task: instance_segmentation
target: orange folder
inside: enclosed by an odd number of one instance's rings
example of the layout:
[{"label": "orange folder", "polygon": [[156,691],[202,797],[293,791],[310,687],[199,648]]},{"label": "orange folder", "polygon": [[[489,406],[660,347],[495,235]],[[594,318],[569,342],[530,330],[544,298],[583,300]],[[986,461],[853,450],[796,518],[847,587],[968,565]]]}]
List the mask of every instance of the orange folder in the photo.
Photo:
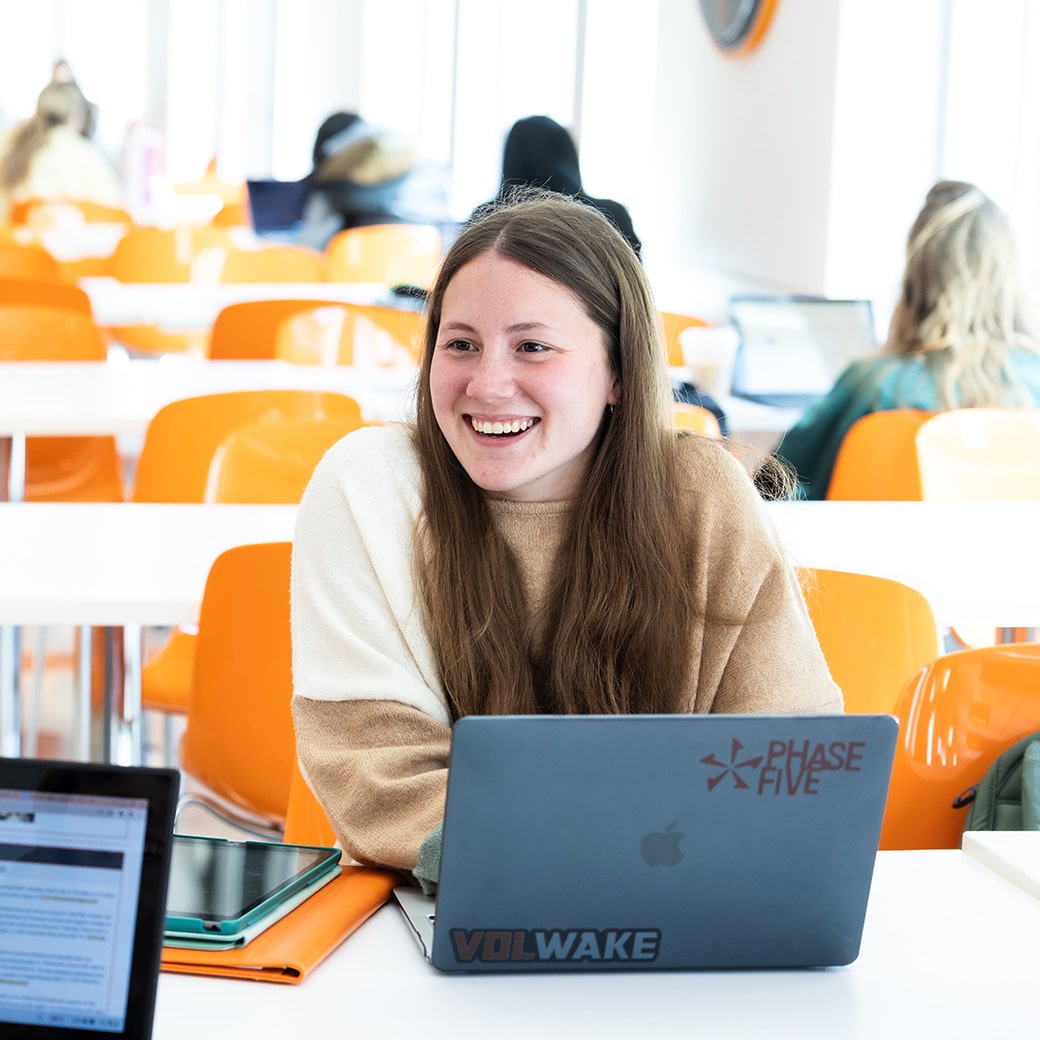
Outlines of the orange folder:
[{"label": "orange folder", "polygon": [[340,875],[309,897],[298,907],[243,946],[226,950],[199,950],[162,947],[161,967],[164,971],[286,983],[298,983],[390,897],[393,887],[402,883],[401,875],[392,871],[360,866],[344,866]]}]

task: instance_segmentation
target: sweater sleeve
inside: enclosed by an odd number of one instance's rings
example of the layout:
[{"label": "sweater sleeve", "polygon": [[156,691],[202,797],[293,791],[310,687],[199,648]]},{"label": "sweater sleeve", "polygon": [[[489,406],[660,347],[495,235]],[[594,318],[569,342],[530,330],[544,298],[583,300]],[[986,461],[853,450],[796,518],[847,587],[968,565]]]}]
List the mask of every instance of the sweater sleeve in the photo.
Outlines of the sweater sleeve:
[{"label": "sweater sleeve", "polygon": [[715,443],[693,438],[694,468],[691,509],[698,563],[691,575],[699,587],[705,615],[696,663],[695,711],[723,713],[835,713],[843,711],[843,698],[830,673],[813,628],[798,581],[763,504],[743,469],[729,453]]},{"label": "sweater sleeve", "polygon": [[301,769],[329,817],[344,852],[359,862],[413,871],[422,842],[440,822],[443,816],[451,727],[397,701],[318,701],[296,696],[292,703]]}]

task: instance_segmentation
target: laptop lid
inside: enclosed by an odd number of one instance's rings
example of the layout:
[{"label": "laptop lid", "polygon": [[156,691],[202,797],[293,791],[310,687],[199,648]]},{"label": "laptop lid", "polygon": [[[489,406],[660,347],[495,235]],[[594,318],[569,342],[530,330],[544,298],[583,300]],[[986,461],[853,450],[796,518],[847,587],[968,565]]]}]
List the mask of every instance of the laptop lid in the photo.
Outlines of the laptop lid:
[{"label": "laptop lid", "polygon": [[298,230],[303,218],[304,207],[309,189],[309,179],[305,178],[298,181],[284,181],[269,179],[246,180],[247,199],[254,231],[258,236],[285,237]]},{"label": "laptop lid", "polygon": [[849,964],[858,954],[898,726],[890,715],[834,716],[591,716],[465,717],[454,725],[432,955],[432,963],[442,970],[490,971],[790,967]]},{"label": "laptop lid", "polygon": [[7,984],[0,987],[0,1035],[15,1040],[147,1039],[151,1034],[160,959],[168,869],[179,776],[175,770],[7,758],[0,759],[0,974]]},{"label": "laptop lid", "polygon": [[740,338],[734,369],[732,395],[771,404],[794,407],[806,406],[826,394],[848,364],[875,351],[877,344],[871,301],[864,299],[836,299],[791,295],[736,295],[730,299],[730,316]]}]

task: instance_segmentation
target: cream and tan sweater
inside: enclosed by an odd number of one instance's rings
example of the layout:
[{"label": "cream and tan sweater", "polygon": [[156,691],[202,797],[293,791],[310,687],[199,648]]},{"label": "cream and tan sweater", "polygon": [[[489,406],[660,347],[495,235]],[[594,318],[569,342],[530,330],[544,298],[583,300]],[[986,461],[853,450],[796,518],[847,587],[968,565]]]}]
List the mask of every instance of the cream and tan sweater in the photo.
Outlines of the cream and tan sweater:
[{"label": "cream and tan sweater", "polygon": [[[345,853],[360,861],[412,870],[421,842],[442,818],[451,734],[449,711],[423,627],[411,575],[412,531],[420,505],[418,464],[406,427],[365,428],[341,440],[322,460],[301,503],[294,542],[292,583],[293,709],[301,767],[330,817]],[[698,566],[692,569],[704,614],[748,617],[743,626],[702,624],[695,633],[689,704],[692,712],[815,713],[842,711],[841,693],[831,679],[795,581],[757,493],[741,467],[720,443],[691,437],[682,441],[689,520],[698,550]],[[493,517],[520,561],[532,605],[543,598],[569,513],[567,504],[531,504],[494,501]]]}]

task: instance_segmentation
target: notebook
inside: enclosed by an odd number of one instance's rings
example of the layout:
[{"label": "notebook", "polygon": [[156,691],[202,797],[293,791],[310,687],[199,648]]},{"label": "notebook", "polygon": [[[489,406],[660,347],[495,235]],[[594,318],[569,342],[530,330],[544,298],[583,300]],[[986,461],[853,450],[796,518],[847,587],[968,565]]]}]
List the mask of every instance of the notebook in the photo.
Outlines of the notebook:
[{"label": "notebook", "polygon": [[436,906],[415,889],[397,889],[398,901],[435,968],[471,972],[811,967],[845,965],[857,958],[879,837],[898,725],[888,714],[816,716],[710,715],[465,717],[454,725]]},{"label": "notebook", "polygon": [[962,837],[962,851],[1034,896],[1040,899],[1040,831],[965,831]]},{"label": "notebook", "polygon": [[168,945],[187,940],[196,948],[238,946],[258,934],[258,925],[270,925],[291,908],[300,892],[310,894],[333,877],[341,857],[340,849],[258,841],[239,841],[216,837],[177,835],[174,840],[166,909],[165,941]]},{"label": "notebook", "polygon": [[304,207],[310,184],[309,177],[296,181],[284,181],[269,179],[251,179],[246,181],[247,198],[253,229],[258,236],[278,239],[291,240],[299,228],[303,218]]},{"label": "notebook", "polygon": [[733,395],[781,407],[806,407],[827,393],[848,364],[876,351],[877,343],[871,301],[864,299],[840,299],[786,295],[763,296],[737,295],[730,298],[730,317],[740,336],[733,376]]},{"label": "notebook", "polygon": [[151,1035],[160,958],[173,822],[180,776],[173,770],[6,758],[0,760],[0,978],[0,1035],[14,1035],[25,1040],[81,1040],[106,1037],[145,1040]]}]

